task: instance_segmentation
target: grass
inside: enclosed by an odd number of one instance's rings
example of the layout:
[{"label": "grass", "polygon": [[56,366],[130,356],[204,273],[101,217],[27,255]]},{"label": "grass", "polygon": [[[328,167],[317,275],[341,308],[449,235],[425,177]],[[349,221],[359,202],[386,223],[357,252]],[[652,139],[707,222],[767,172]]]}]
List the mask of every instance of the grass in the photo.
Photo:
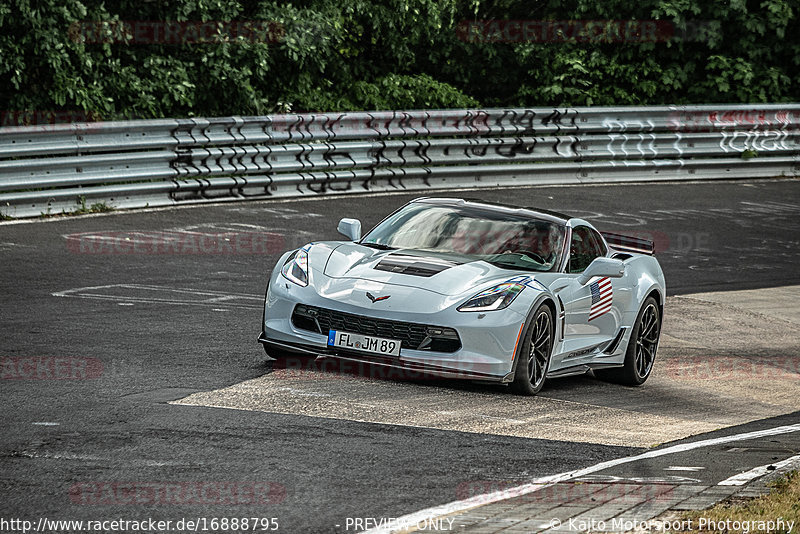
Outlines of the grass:
[{"label": "grass", "polygon": [[71,212],[63,211],[60,213],[52,213],[48,207],[48,212],[42,212],[39,217],[42,218],[49,218],[62,216],[81,215],[95,213],[105,213],[114,211],[114,208],[103,202],[95,203],[87,207],[85,196],[80,196],[77,200],[79,204],[79,208]]},{"label": "grass", "polygon": [[89,208],[89,213],[102,213],[114,211],[114,208],[102,202],[100,203],[96,203],[92,204]]},{"label": "grass", "polygon": [[[687,512],[681,518],[685,520],[691,520],[696,530],[701,517],[715,522],[736,521],[775,521],[781,517],[784,522],[784,528],[770,531],[772,533],[789,533],[788,524],[794,521],[793,532],[798,532],[800,528],[800,471],[792,471],[785,476],[770,484],[771,488],[770,493],[761,497],[744,501],[732,501],[721,503],[707,510]],[[722,530],[704,530],[701,532],[727,532]]]},{"label": "grass", "polygon": [[87,209],[85,196],[79,197],[80,208],[72,213],[73,214],[101,213],[113,211],[113,208],[102,202],[91,204]]}]

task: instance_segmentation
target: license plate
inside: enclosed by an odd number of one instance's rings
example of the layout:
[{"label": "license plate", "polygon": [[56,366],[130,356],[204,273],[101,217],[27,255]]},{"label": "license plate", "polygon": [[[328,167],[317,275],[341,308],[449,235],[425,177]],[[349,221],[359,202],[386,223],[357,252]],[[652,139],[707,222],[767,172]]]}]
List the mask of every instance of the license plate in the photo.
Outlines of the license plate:
[{"label": "license plate", "polygon": [[329,330],[328,346],[333,347],[366,352],[390,356],[399,356],[401,343],[400,341],[340,331]]}]

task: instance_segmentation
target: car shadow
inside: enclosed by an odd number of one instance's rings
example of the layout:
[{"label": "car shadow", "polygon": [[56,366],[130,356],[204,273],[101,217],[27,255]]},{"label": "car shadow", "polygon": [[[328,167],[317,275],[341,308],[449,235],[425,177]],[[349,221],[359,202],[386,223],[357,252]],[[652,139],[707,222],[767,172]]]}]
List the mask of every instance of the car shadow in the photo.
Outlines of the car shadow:
[{"label": "car shadow", "polygon": [[[286,355],[265,362],[263,366],[266,374],[279,373],[287,377],[321,377],[333,379],[340,378],[370,380],[380,380],[395,383],[437,388],[474,393],[482,393],[494,395],[501,393],[515,394],[508,384],[503,384],[472,379],[443,378],[429,372],[397,368],[366,362],[357,362],[332,358],[323,358],[319,359],[314,356],[294,355]],[[552,392],[557,393],[570,391],[588,384],[603,385],[608,384],[588,375],[548,379],[540,393]]]}]

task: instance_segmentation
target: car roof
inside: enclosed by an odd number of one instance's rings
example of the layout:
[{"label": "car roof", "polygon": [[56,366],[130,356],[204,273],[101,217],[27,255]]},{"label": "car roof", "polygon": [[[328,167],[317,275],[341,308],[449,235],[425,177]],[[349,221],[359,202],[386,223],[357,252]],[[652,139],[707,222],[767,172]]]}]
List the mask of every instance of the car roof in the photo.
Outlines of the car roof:
[{"label": "car roof", "polygon": [[523,207],[502,203],[498,203],[475,199],[469,199],[441,197],[422,197],[413,200],[412,202],[422,202],[427,204],[451,206],[469,206],[497,213],[506,213],[510,215],[525,216],[564,225],[573,217],[557,212],[540,208],[528,207]]}]

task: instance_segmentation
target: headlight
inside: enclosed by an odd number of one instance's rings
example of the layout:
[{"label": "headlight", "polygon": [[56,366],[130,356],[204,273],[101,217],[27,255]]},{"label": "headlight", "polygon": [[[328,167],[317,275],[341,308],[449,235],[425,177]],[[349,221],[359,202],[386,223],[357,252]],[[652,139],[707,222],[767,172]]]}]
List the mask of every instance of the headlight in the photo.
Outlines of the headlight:
[{"label": "headlight", "polygon": [[457,308],[458,311],[467,312],[478,312],[491,311],[503,309],[509,306],[520,292],[525,288],[525,285],[514,282],[505,282],[483,291],[475,295],[466,302]]},{"label": "headlight", "polygon": [[308,285],[308,249],[311,245],[308,245],[294,252],[286,261],[281,270],[281,274],[287,279],[299,285],[304,287]]}]

